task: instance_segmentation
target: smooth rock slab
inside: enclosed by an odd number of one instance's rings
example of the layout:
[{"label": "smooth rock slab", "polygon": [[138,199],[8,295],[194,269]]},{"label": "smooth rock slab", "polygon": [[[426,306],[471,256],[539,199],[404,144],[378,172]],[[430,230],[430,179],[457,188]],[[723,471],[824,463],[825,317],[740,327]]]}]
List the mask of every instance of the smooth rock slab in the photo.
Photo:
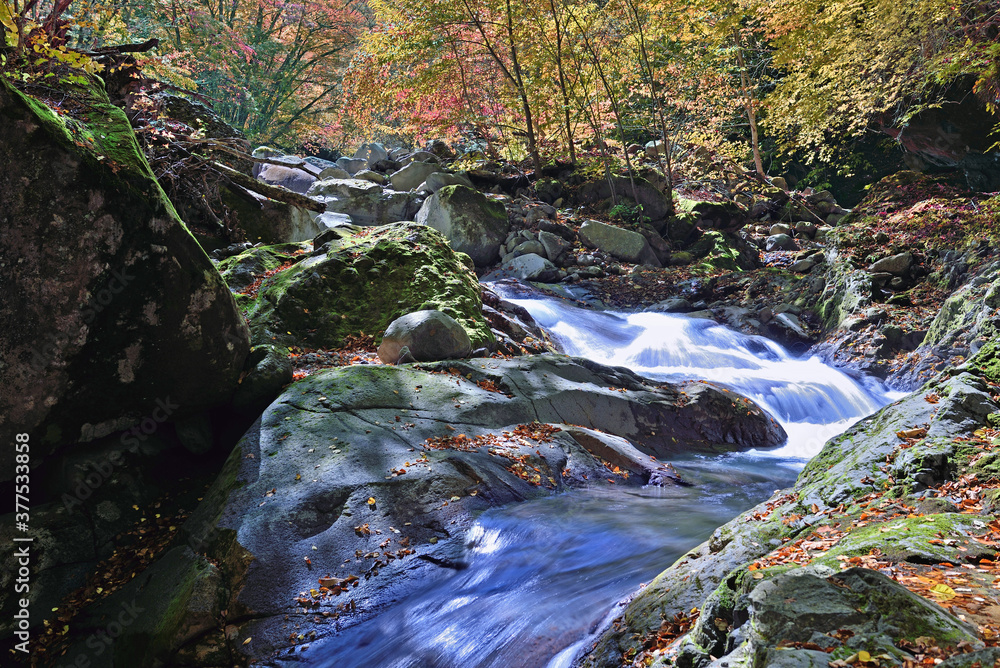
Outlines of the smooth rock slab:
[{"label": "smooth rock slab", "polygon": [[[298,593],[317,588],[319,576],[358,576],[357,586],[322,600],[310,613],[332,612],[353,601],[335,625],[313,622],[314,614],[295,616],[301,632],[325,636],[357,622],[437,575],[439,566],[460,558],[465,532],[478,514],[489,508],[557,492],[608,477],[604,459],[635,473],[617,483],[643,485],[655,476],[667,484],[677,478],[670,467],[647,456],[714,447],[713,440],[725,432],[764,437],[740,440],[740,448],[772,444],[782,435],[756,406],[749,417],[744,400],[703,383],[657,384],[626,371],[556,354],[503,360],[463,360],[416,366],[351,366],[321,372],[287,388],[237,446],[216,483],[179,534],[180,544],[194,545],[227,574],[224,582],[198,590],[210,609],[228,609],[238,652],[259,659],[290,646],[286,616],[299,610]],[[176,632],[199,619],[192,611],[152,635],[130,636],[128,629],[111,651],[148,666],[157,651],[209,652],[211,639]],[[164,587],[195,588],[197,564],[169,553],[154,567],[160,587],[146,579],[127,592],[128,600],[160,610]],[[556,425],[580,424],[555,433],[547,444],[509,435],[536,420]],[[113,594],[104,605],[108,610],[121,603]]]}]

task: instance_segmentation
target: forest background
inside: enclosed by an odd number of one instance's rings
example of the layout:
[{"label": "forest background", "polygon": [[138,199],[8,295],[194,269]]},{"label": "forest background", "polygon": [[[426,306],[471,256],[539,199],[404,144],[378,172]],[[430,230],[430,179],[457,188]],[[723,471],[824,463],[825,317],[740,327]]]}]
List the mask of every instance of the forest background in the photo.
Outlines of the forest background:
[{"label": "forest background", "polygon": [[863,144],[888,139],[916,113],[976,96],[993,112],[1000,103],[1000,0],[526,0],[54,0],[0,0],[0,22],[5,26],[0,65],[6,74],[40,86],[67,66],[97,71],[102,67],[91,60],[112,46],[145,42],[146,50],[134,54],[144,75],[207,103],[253,143],[316,153],[372,140],[409,144],[439,137],[458,143],[477,156],[519,162],[538,172],[547,161],[600,157],[606,166],[631,169],[626,146],[655,139],[665,143],[657,154],[669,187],[685,151],[708,149],[763,176],[793,160],[812,169],[806,180],[850,172],[872,156]]}]

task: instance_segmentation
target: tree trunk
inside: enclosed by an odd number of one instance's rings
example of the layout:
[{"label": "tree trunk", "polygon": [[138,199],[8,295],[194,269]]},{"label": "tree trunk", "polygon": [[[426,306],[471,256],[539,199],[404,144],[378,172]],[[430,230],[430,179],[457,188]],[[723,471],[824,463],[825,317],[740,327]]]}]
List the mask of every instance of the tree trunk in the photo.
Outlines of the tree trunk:
[{"label": "tree trunk", "polygon": [[752,96],[750,90],[748,77],[744,59],[742,41],[739,37],[738,33],[734,31],[734,40],[736,48],[737,63],[740,69],[742,92],[744,99],[745,110],[750,127],[751,137],[751,145],[756,172],[761,178],[766,180],[767,176],[763,166],[759,146],[758,130]]}]

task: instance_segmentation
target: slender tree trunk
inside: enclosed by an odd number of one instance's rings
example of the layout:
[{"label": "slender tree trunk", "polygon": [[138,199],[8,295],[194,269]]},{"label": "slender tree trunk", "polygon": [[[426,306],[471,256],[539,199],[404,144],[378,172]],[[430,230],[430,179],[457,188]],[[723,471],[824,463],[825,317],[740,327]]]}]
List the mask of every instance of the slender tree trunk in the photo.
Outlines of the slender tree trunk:
[{"label": "slender tree trunk", "polygon": [[528,149],[533,162],[536,178],[541,175],[541,161],[537,146],[531,109],[525,86],[518,56],[516,39],[514,35],[513,16],[511,0],[506,0],[506,24],[510,50],[512,68],[515,78],[515,83],[521,100],[526,123],[526,130],[528,137]]},{"label": "slender tree trunk", "polygon": [[626,0],[634,18],[639,39],[640,62],[649,81],[651,94],[657,112],[664,151],[663,153],[657,152],[658,161],[667,183],[665,195],[668,201],[668,214],[674,214],[673,192],[672,155],[673,141],[668,134],[663,106],[656,83],[655,75],[646,46],[645,35],[643,25],[636,0]]},{"label": "slender tree trunk", "polygon": [[[605,74],[598,54],[589,37],[584,33],[584,43],[590,56],[596,72],[601,81],[612,107],[623,148],[625,148],[625,140],[624,127],[619,102]],[[633,200],[637,201],[634,171],[628,151],[623,151],[633,196]],[[607,178],[613,190],[613,184],[610,173]]]},{"label": "slender tree trunk", "polygon": [[745,111],[750,127],[752,153],[757,174],[764,180],[767,176],[763,166],[759,146],[758,129],[751,91],[744,58],[742,42],[738,33],[734,29],[733,38],[735,43],[737,63],[740,70],[742,93],[744,99]]},{"label": "slender tree trunk", "polygon": [[570,104],[564,67],[562,42],[563,40],[562,27],[555,0],[549,0],[550,7],[555,25],[556,35],[556,61],[559,79],[559,85],[563,101],[564,113],[564,118],[568,149],[571,163],[575,163],[576,159],[573,133],[570,110]]}]

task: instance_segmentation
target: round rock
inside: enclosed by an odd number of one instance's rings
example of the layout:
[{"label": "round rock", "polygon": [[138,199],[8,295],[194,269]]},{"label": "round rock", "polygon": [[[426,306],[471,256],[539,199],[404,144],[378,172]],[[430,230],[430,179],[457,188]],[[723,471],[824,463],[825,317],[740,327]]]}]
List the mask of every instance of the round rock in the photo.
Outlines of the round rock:
[{"label": "round rock", "polygon": [[387,328],[383,340],[378,349],[378,357],[387,364],[396,364],[400,358],[404,347],[409,348],[409,354],[417,361],[424,362],[467,357],[471,352],[472,348],[470,339],[463,327],[452,317],[440,311],[434,310],[422,310],[405,315],[393,321]]}]

